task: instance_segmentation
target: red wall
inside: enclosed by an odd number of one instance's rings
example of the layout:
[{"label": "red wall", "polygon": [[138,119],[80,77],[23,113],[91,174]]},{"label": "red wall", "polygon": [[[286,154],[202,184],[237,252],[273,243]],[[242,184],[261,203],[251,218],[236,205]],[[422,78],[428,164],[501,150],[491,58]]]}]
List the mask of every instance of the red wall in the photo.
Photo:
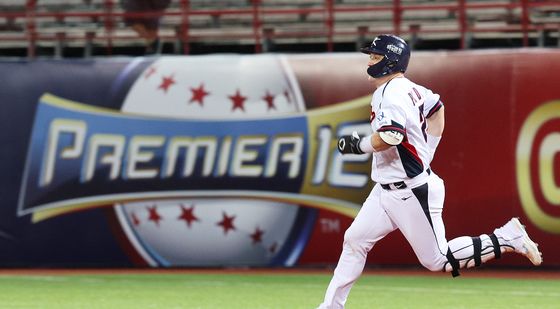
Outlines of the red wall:
[{"label": "red wall", "polygon": [[[560,104],[552,101],[560,102],[560,51],[540,49],[522,50],[498,50],[467,52],[447,52],[413,53],[407,76],[414,81],[424,85],[440,95],[446,107],[446,128],[432,167],[445,181],[447,191],[444,215],[448,240],[463,235],[472,236],[491,232],[512,217],[520,217],[532,238],[540,244],[546,265],[560,266],[560,250],[557,245],[560,240],[560,154]],[[293,56],[288,59],[299,81],[308,110],[318,106],[338,103],[370,94],[374,90],[368,82],[365,71],[367,60],[366,55],[344,56]],[[326,222],[316,226],[311,242],[300,259],[299,264],[326,263],[337,260],[342,242],[343,233],[352,220],[321,209],[319,220]],[[398,231],[376,244],[368,261],[375,264],[417,264],[414,254]],[[531,265],[525,258],[511,254],[500,261],[500,265]],[[538,108],[547,109],[532,115],[541,121],[526,121]],[[533,194],[535,203],[527,202]],[[548,195],[544,194],[543,187],[547,188]],[[532,130],[534,134],[523,134]]]}]

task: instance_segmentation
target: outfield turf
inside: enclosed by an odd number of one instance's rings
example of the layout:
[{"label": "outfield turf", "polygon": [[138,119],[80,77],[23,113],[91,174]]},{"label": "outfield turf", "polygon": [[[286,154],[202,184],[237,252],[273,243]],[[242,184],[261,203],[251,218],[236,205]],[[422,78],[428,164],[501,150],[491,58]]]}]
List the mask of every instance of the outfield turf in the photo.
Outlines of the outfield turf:
[{"label": "outfield turf", "polygon": [[[328,273],[238,273],[150,273],[122,274],[0,274],[0,308],[39,308],[43,309],[116,308],[160,308],[164,309],[183,308],[244,308],[280,308],[285,309],[314,308],[320,303],[330,278]],[[364,274],[352,290],[347,305],[348,309],[367,308],[509,308],[560,308],[560,280],[544,279],[525,279],[471,278],[464,276],[455,279],[445,276],[396,276]]]}]

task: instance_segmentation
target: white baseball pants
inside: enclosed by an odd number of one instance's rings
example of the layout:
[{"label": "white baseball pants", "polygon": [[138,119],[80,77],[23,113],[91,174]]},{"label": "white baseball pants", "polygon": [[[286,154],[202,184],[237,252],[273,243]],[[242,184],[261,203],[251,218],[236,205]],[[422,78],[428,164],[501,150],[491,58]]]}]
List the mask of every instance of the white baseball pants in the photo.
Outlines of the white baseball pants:
[{"label": "white baseball pants", "polygon": [[[427,183],[419,187],[396,190],[384,190],[378,183],[372,190],[352,224],[345,232],[343,249],[332,279],[327,289],[324,301],[318,308],[343,308],[351,288],[362,272],[365,265],[367,255],[374,245],[388,234],[398,228],[410,244],[421,264],[431,271],[451,271],[451,267],[446,256],[448,245],[461,267],[474,266],[473,257],[474,253],[472,237],[463,236],[455,239],[448,243],[445,237],[445,230],[442,218],[445,190],[443,180],[432,172],[428,178]],[[480,235],[481,245],[478,254],[482,254],[482,263],[494,257],[493,245],[488,235]]]}]

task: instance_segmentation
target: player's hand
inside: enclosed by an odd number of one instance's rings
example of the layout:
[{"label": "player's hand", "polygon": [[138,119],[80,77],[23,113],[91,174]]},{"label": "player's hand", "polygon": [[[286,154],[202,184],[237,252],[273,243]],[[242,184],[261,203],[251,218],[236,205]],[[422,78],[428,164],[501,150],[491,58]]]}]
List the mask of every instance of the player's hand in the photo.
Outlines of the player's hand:
[{"label": "player's hand", "polygon": [[355,131],[351,134],[353,135],[346,136],[342,136],[338,141],[338,149],[340,153],[345,154],[364,154],[364,153],[360,148],[359,144],[361,139],[357,132]]}]

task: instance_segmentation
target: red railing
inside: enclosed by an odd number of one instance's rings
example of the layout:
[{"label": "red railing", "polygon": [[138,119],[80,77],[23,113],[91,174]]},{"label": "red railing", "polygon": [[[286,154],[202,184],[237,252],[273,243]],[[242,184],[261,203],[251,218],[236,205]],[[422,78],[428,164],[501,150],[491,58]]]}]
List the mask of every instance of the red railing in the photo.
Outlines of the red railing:
[{"label": "red railing", "polygon": [[[321,7],[301,7],[289,8],[264,6],[261,0],[251,0],[251,5],[247,7],[216,9],[192,8],[189,0],[177,0],[178,6],[163,12],[164,16],[181,17],[176,33],[172,38],[181,40],[184,54],[189,54],[189,44],[192,40],[229,38],[250,39],[254,40],[254,50],[257,54],[263,51],[263,39],[270,40],[292,37],[302,38],[309,37],[320,37],[325,39],[327,51],[334,51],[334,37],[338,35],[372,36],[380,32],[391,32],[399,35],[449,33],[459,34],[462,49],[466,48],[466,33],[497,32],[514,32],[522,34],[522,46],[529,46],[529,33],[547,28],[558,30],[560,23],[548,24],[531,24],[529,16],[530,10],[538,7],[557,8],[560,12],[560,3],[556,1],[540,1],[522,0],[511,2],[469,2],[465,0],[458,0],[454,2],[434,4],[404,4],[399,0],[393,0],[391,5],[376,4],[360,5],[342,5],[334,0],[325,0]],[[0,17],[15,19],[25,19],[25,33],[20,35],[0,36],[0,40],[27,41],[28,57],[35,57],[37,41],[74,40],[90,41],[93,39],[105,41],[107,54],[111,54],[114,41],[136,39],[135,35],[114,35],[117,20],[126,17],[155,16],[162,13],[126,13],[115,9],[118,0],[103,0],[103,10],[95,11],[86,11],[46,12],[38,10],[37,0],[26,0],[25,12],[0,12]],[[190,19],[194,16],[242,16],[252,18],[252,31],[248,33],[232,34],[197,34],[191,32]],[[45,34],[37,31],[38,22],[44,18],[54,18],[60,21],[74,17],[92,18],[103,21],[105,35],[89,32],[82,36],[62,34]],[[297,15],[322,13],[324,28],[320,30],[295,31],[286,33],[278,33],[270,29],[263,29],[263,22],[267,17],[277,15]],[[392,26],[382,29],[365,29],[359,26],[354,30],[340,30],[335,26],[337,13],[356,13],[367,12],[386,12],[392,15]],[[424,29],[420,27],[411,27],[403,29],[403,13],[407,11],[426,11],[426,10],[456,13],[456,27],[441,29]],[[521,10],[519,23],[489,28],[478,28],[468,24],[467,10],[496,9]]]}]

